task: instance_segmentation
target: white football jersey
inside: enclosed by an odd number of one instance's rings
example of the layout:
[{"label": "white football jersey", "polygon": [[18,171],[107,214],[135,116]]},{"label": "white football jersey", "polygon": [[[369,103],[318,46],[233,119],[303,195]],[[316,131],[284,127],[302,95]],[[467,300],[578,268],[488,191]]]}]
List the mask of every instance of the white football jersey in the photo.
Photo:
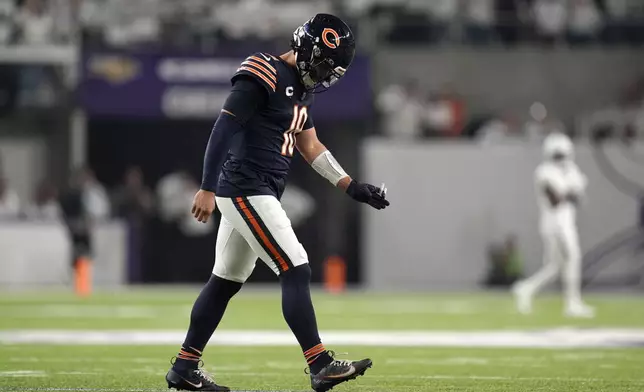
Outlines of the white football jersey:
[{"label": "white football jersey", "polygon": [[563,201],[556,206],[552,206],[544,190],[547,184],[560,197],[564,197],[569,194],[574,193],[580,198],[584,195],[587,184],[587,178],[573,161],[567,161],[559,163],[547,161],[539,165],[535,172],[535,184],[537,199],[541,214],[541,226],[542,230],[550,230],[555,227],[574,225],[576,218],[576,206],[572,203],[568,201]]}]

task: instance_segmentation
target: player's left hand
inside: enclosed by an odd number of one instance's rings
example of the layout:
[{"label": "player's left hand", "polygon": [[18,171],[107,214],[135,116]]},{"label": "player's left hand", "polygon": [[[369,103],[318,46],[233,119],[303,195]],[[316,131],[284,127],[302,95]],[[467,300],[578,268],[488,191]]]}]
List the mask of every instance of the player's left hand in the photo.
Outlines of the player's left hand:
[{"label": "player's left hand", "polygon": [[385,208],[391,204],[386,198],[386,189],[383,184],[382,189],[367,183],[360,183],[354,180],[353,179],[345,192],[356,201],[368,204],[374,208],[380,210]]}]

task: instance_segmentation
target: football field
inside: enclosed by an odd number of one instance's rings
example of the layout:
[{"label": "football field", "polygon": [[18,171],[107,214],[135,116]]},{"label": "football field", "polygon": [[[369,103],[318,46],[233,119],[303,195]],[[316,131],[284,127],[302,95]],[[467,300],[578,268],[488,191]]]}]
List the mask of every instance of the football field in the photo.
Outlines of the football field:
[{"label": "football field", "polygon": [[[598,317],[592,320],[573,320],[562,317],[560,299],[545,295],[536,303],[534,316],[519,316],[514,310],[511,299],[503,293],[439,294],[387,294],[357,293],[330,295],[315,291],[314,300],[322,336],[327,346],[337,352],[340,358],[372,358],[375,366],[357,380],[336,387],[334,391],[608,391],[644,391],[644,296],[609,294],[588,296],[588,302],[597,307]],[[113,293],[97,293],[85,300],[64,292],[0,292],[0,391],[95,391],[114,392],[167,390],[163,377],[184,336],[191,306],[199,289],[156,288],[152,289],[134,289]],[[303,358],[281,316],[279,293],[275,291],[244,290],[232,302],[222,324],[204,354],[205,367],[221,383],[239,391],[310,391]]]}]

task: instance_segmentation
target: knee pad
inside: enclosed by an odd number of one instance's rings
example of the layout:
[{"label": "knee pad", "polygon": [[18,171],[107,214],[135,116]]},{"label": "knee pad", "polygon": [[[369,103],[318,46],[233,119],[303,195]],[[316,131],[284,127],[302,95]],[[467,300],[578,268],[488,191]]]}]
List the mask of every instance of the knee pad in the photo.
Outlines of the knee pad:
[{"label": "knee pad", "polygon": [[293,268],[292,268],[287,271],[280,274],[280,281],[284,284],[293,283],[300,284],[304,284],[308,285],[310,283],[312,274],[311,269],[308,263],[306,263]]},{"label": "knee pad", "polygon": [[230,299],[240,290],[243,284],[235,281],[228,280],[212,274],[207,284],[206,285],[213,295],[219,296]]}]

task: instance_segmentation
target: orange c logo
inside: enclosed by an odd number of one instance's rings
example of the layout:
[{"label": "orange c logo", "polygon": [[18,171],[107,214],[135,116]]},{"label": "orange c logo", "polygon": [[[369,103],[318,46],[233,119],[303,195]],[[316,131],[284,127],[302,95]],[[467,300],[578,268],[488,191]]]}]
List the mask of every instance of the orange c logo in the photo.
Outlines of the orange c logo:
[{"label": "orange c logo", "polygon": [[[334,49],[338,47],[340,43],[340,37],[338,33],[334,30],[330,28],[325,28],[322,33],[322,39],[325,45],[329,47],[330,48]],[[327,38],[330,33],[334,37],[334,42],[329,41],[329,39]]]}]

